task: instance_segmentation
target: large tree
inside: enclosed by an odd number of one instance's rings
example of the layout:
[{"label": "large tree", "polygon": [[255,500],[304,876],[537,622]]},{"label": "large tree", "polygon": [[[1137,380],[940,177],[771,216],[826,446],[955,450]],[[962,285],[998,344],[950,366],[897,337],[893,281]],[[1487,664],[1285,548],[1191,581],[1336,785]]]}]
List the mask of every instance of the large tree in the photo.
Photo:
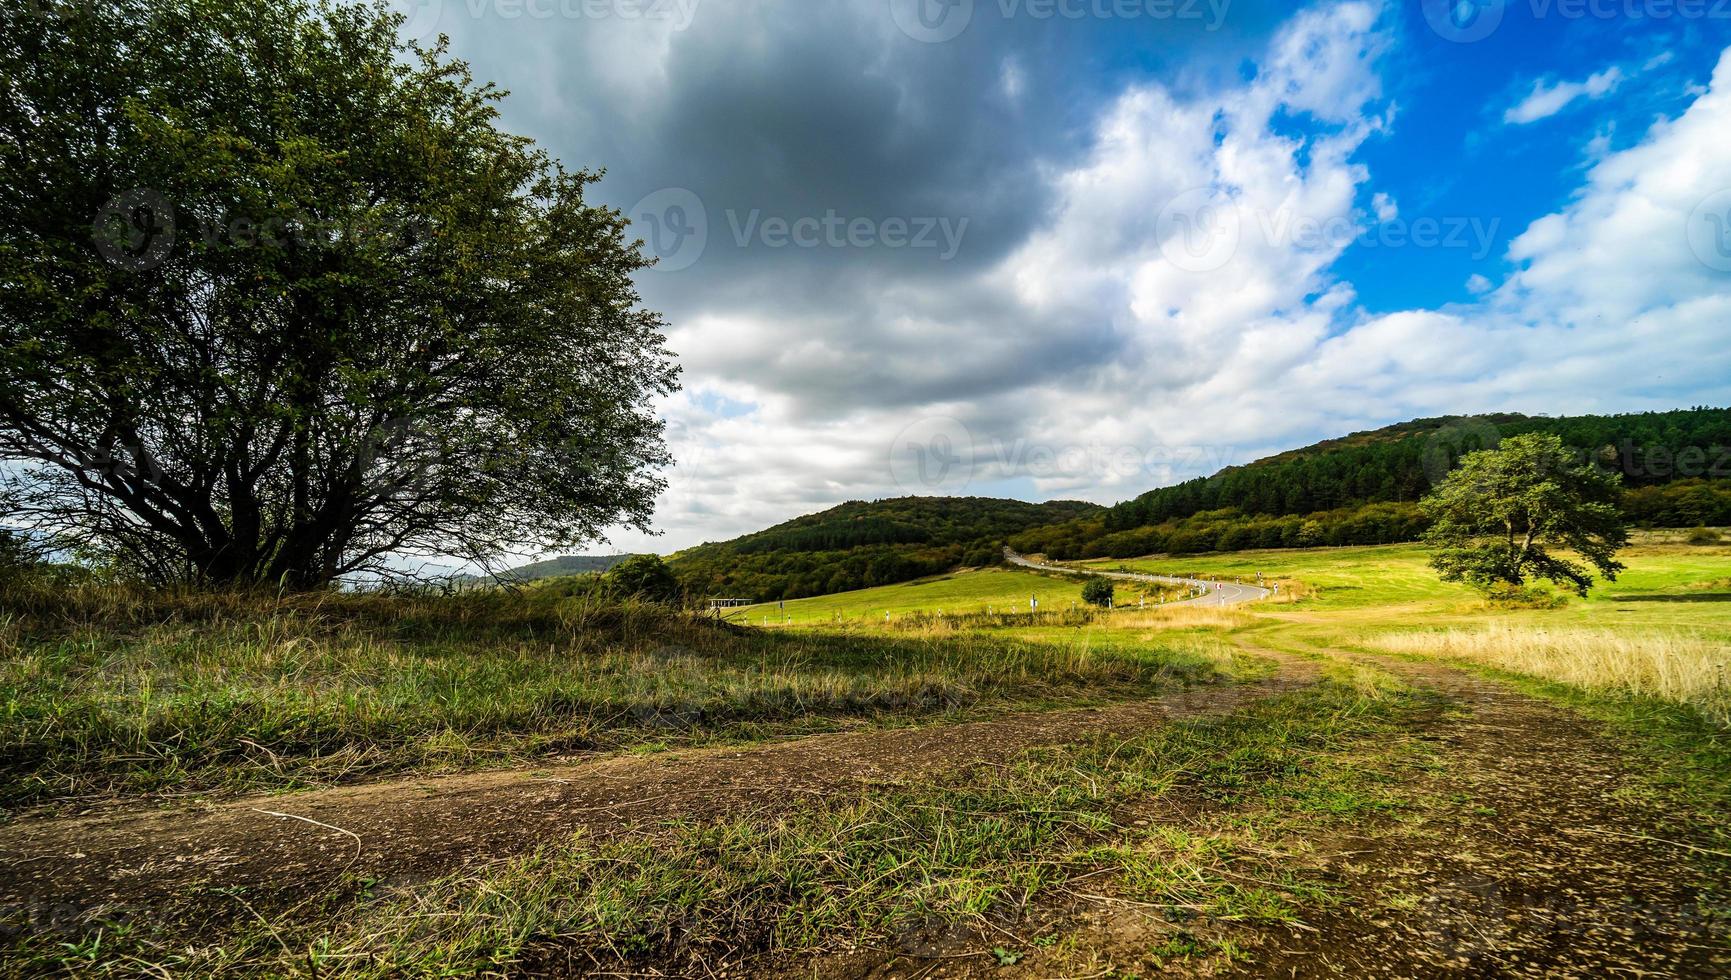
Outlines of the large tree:
[{"label": "large tree", "polygon": [[1467,582],[1485,590],[1525,584],[1531,577],[1552,581],[1584,596],[1594,583],[1587,564],[1613,582],[1623,567],[1614,557],[1629,538],[1618,505],[1621,477],[1570,451],[1556,435],[1528,434],[1505,439],[1497,449],[1467,454],[1420,506],[1433,523],[1425,538],[1436,550],[1431,562],[1445,580]]},{"label": "large tree", "polygon": [[102,552],[155,579],[315,587],[398,554],[435,553],[484,558],[515,547],[576,545],[619,523],[645,528],[667,456],[650,402],[677,387],[658,315],[641,307],[631,276],[648,264],[619,213],[584,201],[597,172],[571,171],[496,123],[500,93],[442,50],[403,46],[386,8],[300,0],[116,0],[104,3],[5,3],[0,19],[0,327],[0,465],[24,521]]}]

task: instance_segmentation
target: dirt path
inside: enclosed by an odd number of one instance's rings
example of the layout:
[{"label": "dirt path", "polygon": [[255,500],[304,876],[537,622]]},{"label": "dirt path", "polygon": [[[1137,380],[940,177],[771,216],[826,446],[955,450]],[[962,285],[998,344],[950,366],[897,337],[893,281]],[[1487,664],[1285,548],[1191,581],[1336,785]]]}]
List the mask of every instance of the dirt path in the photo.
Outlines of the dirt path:
[{"label": "dirt path", "polygon": [[1007,548],[1003,556],[1010,564],[1034,570],[1067,575],[1099,577],[1116,580],[1187,586],[1203,590],[1204,594],[1197,598],[1164,604],[1164,608],[1194,607],[1226,607],[1267,599],[1274,593],[1263,587],[1215,581],[1140,573],[1103,571],[1037,563]]},{"label": "dirt path", "polygon": [[800,795],[859,792],[862,787],[909,781],[974,762],[1006,760],[1034,746],[1066,742],[1094,734],[1133,733],[1171,720],[1225,712],[1313,681],[1313,666],[1289,658],[1273,680],[1232,686],[1198,687],[1155,700],[1093,709],[1018,714],[987,722],[807,737],[779,744],[621,757],[566,767],[484,773],[236,800],[209,806],[67,818],[26,819],[0,829],[0,904],[48,909],[70,919],[98,909],[156,914],[194,894],[216,888],[244,888],[255,909],[316,893],[349,876],[376,879],[386,886],[409,886],[479,862],[494,862],[580,828],[600,838],[673,817],[710,817],[776,806]]},{"label": "dirt path", "polygon": [[[1731,910],[1713,907],[1704,875],[1688,859],[1686,834],[1661,825],[1633,762],[1593,724],[1562,708],[1440,665],[1352,656],[1447,694],[1460,709],[1424,718],[1416,730],[1433,744],[1436,766],[1402,788],[1418,805],[1413,818],[1328,839],[1328,871],[1347,901],[1306,913],[1306,928],[1216,923],[1253,957],[1248,961],[1203,960],[1202,973],[1266,977],[1731,977]],[[1156,701],[1088,710],[1017,714],[990,722],[811,737],[771,745],[617,758],[555,769],[490,773],[240,800],[199,808],[24,821],[0,829],[0,902],[47,904],[58,910],[166,913],[218,888],[242,888],[255,909],[327,890],[349,875],[409,886],[477,862],[496,861],[580,828],[600,838],[628,833],[666,818],[747,813],[811,794],[856,793],[1095,734],[1129,734],[1172,720],[1226,712],[1315,680],[1314,663],[1257,649],[1282,658],[1282,673],[1268,683],[1188,690]],[[980,952],[1002,939],[961,928],[917,955],[854,955],[794,963],[801,975],[1053,977],[1075,963],[1035,951],[1011,968]],[[1151,928],[1148,912],[1107,906],[1055,910],[1056,922],[1126,975],[1154,969],[1138,958],[1174,924]],[[760,975],[789,963],[735,964],[733,975]]]},{"label": "dirt path", "polygon": [[1596,725],[1564,709],[1442,665],[1356,657],[1452,697],[1466,715],[1435,720],[1444,768],[1417,792],[1445,801],[1416,824],[1365,839],[1337,873],[1355,902],[1309,920],[1318,932],[1298,932],[1271,943],[1254,972],[1265,976],[1392,977],[1467,976],[1532,977],[1731,977],[1731,909],[1706,893],[1711,881],[1691,864],[1686,832],[1660,826],[1634,764]]},{"label": "dirt path", "polygon": [[[1271,978],[1604,977],[1714,978],[1731,976],[1731,908],[1708,896],[1707,874],[1691,866],[1680,831],[1660,827],[1642,799],[1640,772],[1594,724],[1563,709],[1443,665],[1352,656],[1451,697],[1460,710],[1425,718],[1419,730],[1434,741],[1439,769],[1403,790],[1421,804],[1417,820],[1364,828],[1362,834],[1327,834],[1328,872],[1347,899],[1339,907],[1307,911],[1302,928],[1174,920],[1132,903],[1069,903],[1046,922],[1022,923],[1021,932],[1068,935],[1055,954],[1020,946],[1022,961],[1007,967],[985,951],[1005,944],[1005,931],[959,927],[895,952],[864,952],[761,965],[765,972],[783,978],[819,976],[857,980],[956,978],[1128,977],[1167,974]],[[1151,960],[1148,950],[1183,930],[1230,937],[1249,957]]]}]

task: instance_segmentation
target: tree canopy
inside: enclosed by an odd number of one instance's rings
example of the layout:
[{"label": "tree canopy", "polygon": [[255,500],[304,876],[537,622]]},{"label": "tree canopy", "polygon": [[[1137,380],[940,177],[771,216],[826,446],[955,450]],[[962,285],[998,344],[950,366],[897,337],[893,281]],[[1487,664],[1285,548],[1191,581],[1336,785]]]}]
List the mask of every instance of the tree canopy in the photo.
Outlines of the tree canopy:
[{"label": "tree canopy", "polygon": [[1486,590],[1502,586],[1521,586],[1530,578],[1546,579],[1586,596],[1594,581],[1586,566],[1559,553],[1572,552],[1611,581],[1624,568],[1614,557],[1629,538],[1617,505],[1622,476],[1577,459],[1556,435],[1532,433],[1504,440],[1497,449],[1470,453],[1420,505],[1433,522],[1424,539],[1436,548],[1432,563],[1446,581],[1464,581]]},{"label": "tree canopy", "polygon": [[674,600],[679,596],[680,588],[678,581],[660,556],[652,554],[630,555],[604,573],[606,582],[620,595],[631,596],[652,601],[665,602]]},{"label": "tree canopy", "polygon": [[0,454],[21,519],[154,579],[314,587],[404,553],[485,559],[507,551],[575,546],[620,523],[646,529],[667,456],[650,401],[678,387],[658,314],[641,308],[631,275],[648,264],[619,213],[584,200],[598,173],[566,170],[528,140],[498,128],[499,92],[443,52],[402,45],[386,8],[300,0],[119,0],[53,8],[11,3],[0,14],[0,78]]}]

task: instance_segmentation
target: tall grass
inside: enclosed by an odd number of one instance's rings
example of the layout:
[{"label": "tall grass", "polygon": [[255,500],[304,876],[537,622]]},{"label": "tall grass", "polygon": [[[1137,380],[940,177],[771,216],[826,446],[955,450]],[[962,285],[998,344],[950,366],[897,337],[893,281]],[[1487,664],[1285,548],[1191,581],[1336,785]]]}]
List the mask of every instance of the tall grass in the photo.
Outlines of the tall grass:
[{"label": "tall grass", "polygon": [[1731,650],[1721,643],[1677,632],[1624,633],[1600,629],[1551,630],[1519,626],[1494,626],[1480,629],[1398,633],[1379,638],[1375,644],[1390,651],[1458,658],[1602,692],[1644,695],[1693,706],[1720,725],[1731,725]]},{"label": "tall grass", "polygon": [[746,630],[666,609],[553,589],[435,597],[164,594],[102,588],[72,591],[0,612],[0,803],[8,805],[128,793],[325,785],[382,773],[456,769],[651,742],[749,738],[979,711],[1151,694],[1169,685],[1220,678],[1223,660],[1180,648],[1115,647],[968,633],[901,635]]}]

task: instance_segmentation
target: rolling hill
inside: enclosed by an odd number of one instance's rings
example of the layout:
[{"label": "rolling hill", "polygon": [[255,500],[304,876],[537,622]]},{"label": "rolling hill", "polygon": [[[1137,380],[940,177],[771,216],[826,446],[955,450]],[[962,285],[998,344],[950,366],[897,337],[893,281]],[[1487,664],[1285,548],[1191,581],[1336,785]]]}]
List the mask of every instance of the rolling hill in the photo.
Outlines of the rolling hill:
[{"label": "rolling hill", "polygon": [[669,563],[689,594],[761,601],[819,595],[904,581],[966,565],[983,565],[998,562],[1004,542],[1014,534],[1103,512],[1097,505],[1067,500],[1037,504],[1004,499],[903,497],[869,502],[853,501],[729,541],[702,545],[674,555]]},{"label": "rolling hill", "polygon": [[1424,528],[1417,503],[1461,455],[1510,436],[1533,432],[1554,433],[1586,459],[1622,473],[1627,491],[1624,508],[1633,524],[1657,527],[1731,524],[1731,409],[1697,408],[1666,412],[1550,418],[1514,414],[1416,420],[1330,440],[1144,494],[1101,513],[1014,536],[1012,547],[1064,559],[1241,550],[1246,548],[1376,544],[1413,540]]},{"label": "rolling hill", "polygon": [[607,556],[563,556],[528,564],[500,572],[492,576],[462,576],[457,581],[463,584],[472,584],[484,582],[502,582],[523,583],[558,577],[605,572],[630,556],[626,555]]},{"label": "rolling hill", "polygon": [[1415,540],[1426,526],[1416,504],[1462,455],[1519,433],[1555,433],[1582,456],[1625,475],[1625,512],[1638,527],[1681,527],[1731,523],[1731,409],[1697,408],[1665,412],[1550,418],[1507,413],[1476,417],[1419,419],[1331,439],[1145,494],[1111,507],[1062,501],[1039,504],[987,498],[903,498],[845,504],[726,542],[706,544],[672,556],[671,565],[689,594],[760,601],[821,595],[907,581],[960,567],[995,564],[1003,545],[1064,560],[1272,548],[1388,544]]}]

